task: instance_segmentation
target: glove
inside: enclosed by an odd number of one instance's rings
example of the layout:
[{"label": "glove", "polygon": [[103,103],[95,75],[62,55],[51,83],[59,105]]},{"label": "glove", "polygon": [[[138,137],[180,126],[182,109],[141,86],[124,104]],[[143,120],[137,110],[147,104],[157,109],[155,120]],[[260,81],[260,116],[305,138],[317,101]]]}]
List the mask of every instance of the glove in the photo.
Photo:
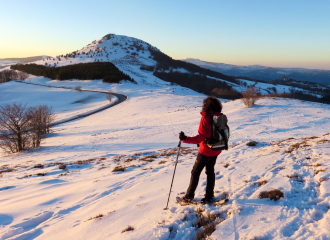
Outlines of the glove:
[{"label": "glove", "polygon": [[187,136],[185,136],[184,132],[181,131],[179,135],[179,138],[181,141],[185,140]]}]

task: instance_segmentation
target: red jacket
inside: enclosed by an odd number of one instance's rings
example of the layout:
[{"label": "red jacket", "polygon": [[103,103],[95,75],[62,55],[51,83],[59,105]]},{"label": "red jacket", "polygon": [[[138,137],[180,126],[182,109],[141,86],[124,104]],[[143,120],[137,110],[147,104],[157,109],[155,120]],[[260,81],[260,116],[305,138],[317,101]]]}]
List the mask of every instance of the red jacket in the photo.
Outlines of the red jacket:
[{"label": "red jacket", "polygon": [[186,137],[185,141],[184,139],[183,141],[184,143],[193,144],[200,144],[199,151],[199,153],[205,156],[211,157],[219,155],[222,151],[217,151],[209,148],[204,142],[205,138],[210,138],[212,133],[211,120],[211,118],[206,116],[206,115],[217,116],[221,115],[223,113],[218,112],[218,113],[211,114],[207,114],[203,112],[201,112],[202,117],[200,123],[198,131],[198,135],[197,135],[193,137]]}]

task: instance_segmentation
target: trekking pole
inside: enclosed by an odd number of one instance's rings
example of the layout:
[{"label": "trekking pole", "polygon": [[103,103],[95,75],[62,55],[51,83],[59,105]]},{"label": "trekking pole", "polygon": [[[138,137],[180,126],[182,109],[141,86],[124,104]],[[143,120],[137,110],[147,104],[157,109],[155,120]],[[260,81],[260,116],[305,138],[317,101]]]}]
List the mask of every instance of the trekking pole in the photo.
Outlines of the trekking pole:
[{"label": "trekking pole", "polygon": [[180,139],[178,146],[178,152],[176,161],[173,175],[170,189],[168,198],[166,208],[163,209],[166,210],[168,209],[168,205],[170,197],[172,187],[175,173],[177,164],[178,163],[178,159],[180,151],[181,145],[181,141]]}]

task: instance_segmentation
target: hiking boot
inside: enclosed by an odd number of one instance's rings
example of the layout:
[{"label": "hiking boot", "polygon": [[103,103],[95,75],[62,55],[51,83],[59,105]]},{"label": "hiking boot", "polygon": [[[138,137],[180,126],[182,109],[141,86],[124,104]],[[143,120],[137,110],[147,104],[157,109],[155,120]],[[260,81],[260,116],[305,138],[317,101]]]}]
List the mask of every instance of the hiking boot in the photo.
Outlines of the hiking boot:
[{"label": "hiking boot", "polygon": [[201,199],[201,202],[205,204],[212,203],[216,200],[215,199],[214,197],[208,198],[205,197]]},{"label": "hiking boot", "polygon": [[182,197],[180,200],[181,203],[183,203],[187,204],[192,203],[194,198],[192,198]]}]

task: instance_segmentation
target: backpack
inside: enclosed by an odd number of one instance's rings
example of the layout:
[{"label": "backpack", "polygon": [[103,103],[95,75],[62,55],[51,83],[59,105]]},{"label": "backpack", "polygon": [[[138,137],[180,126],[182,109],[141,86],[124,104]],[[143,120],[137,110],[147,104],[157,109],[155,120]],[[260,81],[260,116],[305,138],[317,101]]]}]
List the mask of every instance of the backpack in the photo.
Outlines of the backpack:
[{"label": "backpack", "polygon": [[212,133],[210,138],[206,138],[204,141],[207,145],[210,148],[217,151],[222,150],[228,150],[228,143],[230,135],[230,131],[229,127],[227,123],[228,121],[226,115],[222,114],[218,116],[212,116],[206,115],[211,118]]}]

